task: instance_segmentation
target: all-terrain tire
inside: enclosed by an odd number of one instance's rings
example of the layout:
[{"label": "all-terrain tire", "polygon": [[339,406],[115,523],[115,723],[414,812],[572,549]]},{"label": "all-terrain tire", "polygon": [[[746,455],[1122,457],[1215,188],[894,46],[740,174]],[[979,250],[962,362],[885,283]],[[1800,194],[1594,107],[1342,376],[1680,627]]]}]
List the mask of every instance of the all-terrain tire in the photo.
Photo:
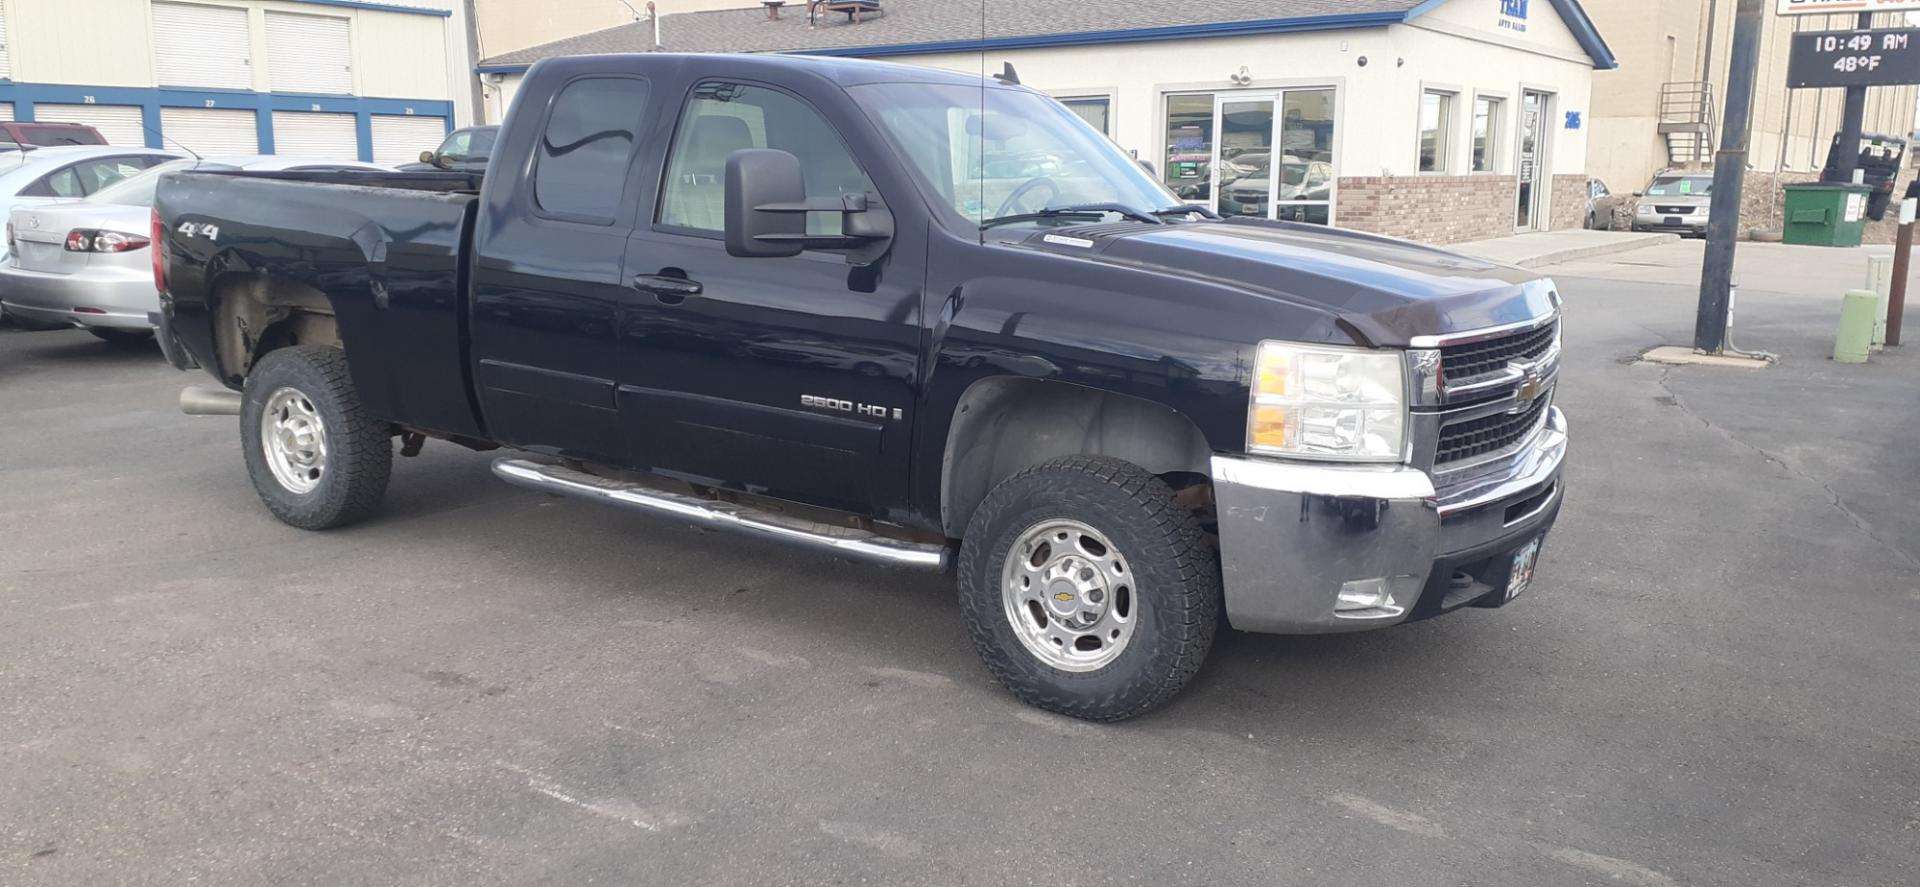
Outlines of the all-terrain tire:
[{"label": "all-terrain tire", "polygon": [[[320,530],[347,525],[366,518],[378,507],[389,481],[393,456],[391,425],[371,417],[356,394],[343,350],[322,346],[298,346],[271,351],[255,364],[245,381],[240,422],[241,440],[248,473],[263,503],[280,521],[301,529]],[[302,409],[310,408],[324,427],[325,461],[311,490],[297,491],[279,479],[269,464],[269,444],[262,425],[269,401],[278,393],[290,389],[305,399]]]},{"label": "all-terrain tire", "polygon": [[[1174,697],[1198,671],[1213,644],[1219,620],[1221,592],[1218,558],[1195,516],[1176,500],[1173,490],[1162,480],[1131,463],[1104,456],[1067,456],[1023,470],[996,486],[971,517],[959,556],[959,597],[976,649],[993,676],[1027,704],[1076,718],[1116,722],[1146,713]],[[1045,662],[1023,645],[1001,593],[1011,547],[1030,529],[1055,520],[1073,520],[1099,531],[1125,556],[1131,575],[1132,618],[1139,620],[1117,657],[1094,671],[1063,670]]]}]

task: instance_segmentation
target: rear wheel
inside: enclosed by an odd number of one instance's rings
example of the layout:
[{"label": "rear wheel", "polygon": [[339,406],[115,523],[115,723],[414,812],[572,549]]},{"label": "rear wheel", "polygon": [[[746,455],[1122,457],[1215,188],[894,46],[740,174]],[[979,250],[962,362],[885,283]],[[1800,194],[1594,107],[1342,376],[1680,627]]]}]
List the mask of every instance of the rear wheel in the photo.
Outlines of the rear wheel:
[{"label": "rear wheel", "polygon": [[97,327],[89,327],[88,332],[92,335],[106,342],[117,345],[136,345],[148,342],[153,339],[154,333],[151,329],[145,330],[124,329]]},{"label": "rear wheel", "polygon": [[1212,644],[1218,622],[1220,591],[1217,559],[1197,521],[1163,481],[1133,464],[1106,457],[1072,456],[1021,471],[995,488],[972,516],[959,558],[960,599],[978,652],[996,678],[1027,703],[1074,717],[1110,721],[1138,716],[1170,700],[1196,673]]},{"label": "rear wheel", "polygon": [[348,372],[345,354],[335,347],[301,346],[272,351],[255,364],[245,381],[240,427],[248,473],[265,506],[285,524],[318,531],[355,522],[369,516],[380,503],[390,476],[392,456],[391,427],[371,417],[359,400]]}]

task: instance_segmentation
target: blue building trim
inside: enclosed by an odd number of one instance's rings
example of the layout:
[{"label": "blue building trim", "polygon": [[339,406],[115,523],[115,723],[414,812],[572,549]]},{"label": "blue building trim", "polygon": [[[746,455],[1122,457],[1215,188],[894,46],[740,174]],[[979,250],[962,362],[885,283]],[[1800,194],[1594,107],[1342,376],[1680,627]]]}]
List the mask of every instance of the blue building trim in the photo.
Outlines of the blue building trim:
[{"label": "blue building trim", "polygon": [[[794,55],[841,56],[869,58],[950,52],[978,52],[1033,48],[1141,42],[1379,27],[1408,23],[1449,1],[1426,0],[1405,11],[1345,14],[1098,31],[850,47],[787,50]],[[1548,0],[1598,69],[1611,70],[1619,65],[1578,0]],[[480,64],[474,69],[477,74],[525,74],[531,63]]]},{"label": "blue building trim", "polygon": [[288,93],[268,93],[222,89],[155,88],[0,82],[0,102],[12,102],[16,121],[34,122],[36,104],[139,106],[148,148],[178,148],[165,140],[160,114],[163,107],[254,111],[260,153],[274,153],[272,112],[291,111],[353,114],[356,118],[358,160],[372,161],[372,116],[378,115],[441,117],[445,131],[454,129],[452,101]]},{"label": "blue building trim", "polygon": [[292,2],[315,5],[371,10],[385,12],[443,17],[451,17],[451,10],[439,10],[360,0],[292,0]]}]

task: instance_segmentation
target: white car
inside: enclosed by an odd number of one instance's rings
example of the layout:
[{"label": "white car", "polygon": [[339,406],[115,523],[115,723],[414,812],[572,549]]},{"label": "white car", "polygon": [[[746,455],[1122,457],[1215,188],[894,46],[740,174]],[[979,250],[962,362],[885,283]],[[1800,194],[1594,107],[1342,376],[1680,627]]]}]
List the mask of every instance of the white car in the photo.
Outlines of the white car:
[{"label": "white car", "polygon": [[325,161],[257,155],[170,161],[98,190],[77,201],[14,207],[6,226],[9,255],[0,264],[0,306],[20,323],[45,327],[80,327],[109,342],[142,342],[153,334],[148,315],[160,309],[151,267],[150,236],[151,207],[161,176],[175,170],[392,171],[389,167],[355,161]]},{"label": "white car", "polygon": [[[95,145],[43,147],[29,152],[17,151],[0,152],[0,208],[10,209],[17,205],[35,205],[83,198],[112,184],[182,155],[176,151],[118,146]],[[0,260],[5,260],[4,246],[0,246]]]}]

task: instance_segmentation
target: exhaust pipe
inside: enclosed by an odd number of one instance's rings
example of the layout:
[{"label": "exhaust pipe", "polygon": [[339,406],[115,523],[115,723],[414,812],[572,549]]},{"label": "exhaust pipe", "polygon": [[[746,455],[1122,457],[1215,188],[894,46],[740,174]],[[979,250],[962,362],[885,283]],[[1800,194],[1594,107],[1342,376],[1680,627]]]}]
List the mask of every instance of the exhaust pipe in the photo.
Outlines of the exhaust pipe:
[{"label": "exhaust pipe", "polygon": [[241,411],[242,398],[240,393],[228,389],[194,386],[183,389],[178,402],[183,413],[190,415],[237,416]]}]

